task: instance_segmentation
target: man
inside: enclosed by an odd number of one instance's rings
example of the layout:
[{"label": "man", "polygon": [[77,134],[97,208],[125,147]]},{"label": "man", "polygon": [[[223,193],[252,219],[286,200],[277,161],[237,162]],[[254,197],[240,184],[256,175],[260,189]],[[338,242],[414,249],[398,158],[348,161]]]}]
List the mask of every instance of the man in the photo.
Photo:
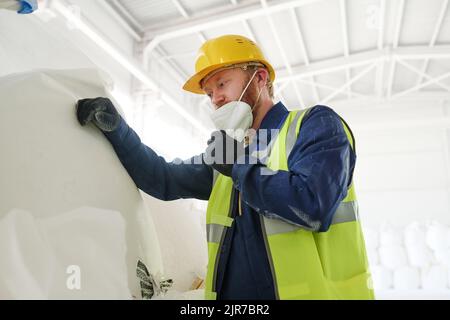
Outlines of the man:
[{"label": "man", "polygon": [[[196,63],[196,73],[186,83],[183,88],[188,91],[209,96],[214,107],[213,120],[219,130],[213,133],[205,153],[180,163],[168,163],[151,149],[143,144],[135,133],[118,114],[111,102],[103,98],[80,100],[77,107],[78,119],[82,125],[92,121],[103,131],[138,188],[159,199],[166,200],[189,198],[208,200],[207,225],[209,262],[207,271],[205,294],[207,299],[370,299],[374,298],[352,180],[356,157],[353,138],[348,127],[333,110],[325,106],[316,106],[306,110],[289,112],[280,101],[274,105],[272,86],[275,76],[274,70],[255,43],[243,36],[225,35],[208,41],[200,48]],[[251,127],[255,133],[246,139],[239,133]]]}]

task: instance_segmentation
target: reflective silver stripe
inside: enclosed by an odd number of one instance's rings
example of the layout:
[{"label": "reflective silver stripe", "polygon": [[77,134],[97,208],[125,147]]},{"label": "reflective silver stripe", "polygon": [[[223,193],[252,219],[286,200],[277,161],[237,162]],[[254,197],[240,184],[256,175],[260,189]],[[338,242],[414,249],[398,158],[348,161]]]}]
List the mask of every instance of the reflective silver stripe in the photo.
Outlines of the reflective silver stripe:
[{"label": "reflective silver stripe", "polygon": [[216,243],[220,243],[221,239],[225,229],[225,226],[217,224],[208,224],[206,225],[207,237],[207,241],[209,242]]},{"label": "reflective silver stripe", "polygon": [[301,111],[298,111],[292,122],[290,124],[287,133],[286,140],[286,144],[285,148],[286,152],[286,158],[288,158],[290,153],[292,150],[295,143],[297,139],[296,130],[297,123],[301,115],[305,110]]},{"label": "reflective silver stripe", "polygon": [[279,131],[277,134],[277,135],[271,137],[271,140],[266,148],[262,150],[254,150],[251,155],[254,157],[258,158],[259,160],[268,159],[271,153],[273,147],[277,139]]},{"label": "reflective silver stripe", "polygon": [[213,182],[212,186],[214,186],[217,179],[219,175],[219,172],[217,170],[213,169]]},{"label": "reflective silver stripe", "polygon": [[354,221],[358,219],[358,207],[356,201],[352,201],[348,202],[341,202],[336,211],[334,215],[332,220],[332,224],[335,224],[347,222]]},{"label": "reflective silver stripe", "polygon": [[270,250],[270,246],[268,242],[268,238],[266,222],[265,221],[269,220],[264,217],[264,216],[260,215],[260,220],[263,237],[267,256],[268,259],[273,281],[273,285],[275,293],[275,297],[278,301],[280,299],[277,281],[277,276],[276,276],[274,264],[272,259],[272,255]]},{"label": "reflective silver stripe", "polygon": [[[272,235],[286,233],[296,231],[301,229],[302,230],[309,231],[305,228],[300,226],[285,222],[279,219],[273,218],[275,219],[265,218],[265,216],[263,220],[264,222],[265,229],[267,236]],[[357,212],[358,208],[356,202],[341,202],[333,217],[331,225],[347,222],[356,221],[358,216]]]},{"label": "reflective silver stripe", "polygon": [[289,126],[286,138],[286,158],[288,159],[291,152],[295,143],[296,142],[298,137],[296,133],[296,129],[300,116],[305,113],[305,115],[312,109],[311,107],[303,110],[298,111],[294,119]]},{"label": "reflective silver stripe", "polygon": [[266,233],[268,236],[276,234],[286,233],[296,231],[302,228],[299,227],[299,226],[285,222],[279,219],[275,218],[272,219],[270,218],[263,217],[264,224]]}]

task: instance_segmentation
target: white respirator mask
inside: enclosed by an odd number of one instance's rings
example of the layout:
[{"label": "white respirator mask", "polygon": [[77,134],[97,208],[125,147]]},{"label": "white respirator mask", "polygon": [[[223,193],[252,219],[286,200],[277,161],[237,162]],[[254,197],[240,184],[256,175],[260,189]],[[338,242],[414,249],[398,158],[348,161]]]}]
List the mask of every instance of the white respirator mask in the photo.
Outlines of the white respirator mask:
[{"label": "white respirator mask", "polygon": [[253,108],[248,104],[241,100],[257,72],[257,69],[255,71],[238,100],[239,101],[232,101],[222,106],[214,111],[211,116],[211,119],[218,130],[225,130],[228,135],[241,143],[246,135],[247,131],[251,126],[253,122],[253,116],[252,112],[258,101],[262,90],[259,93]]}]

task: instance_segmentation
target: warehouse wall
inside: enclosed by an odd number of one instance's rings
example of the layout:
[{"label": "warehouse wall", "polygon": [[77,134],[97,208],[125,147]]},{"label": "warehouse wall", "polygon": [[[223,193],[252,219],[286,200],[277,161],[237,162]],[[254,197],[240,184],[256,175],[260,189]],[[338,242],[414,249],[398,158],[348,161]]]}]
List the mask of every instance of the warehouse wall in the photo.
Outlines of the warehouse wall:
[{"label": "warehouse wall", "polygon": [[361,215],[366,223],[373,226],[378,226],[385,221],[389,221],[396,225],[402,226],[411,221],[425,222],[434,219],[450,225],[449,205],[450,197],[449,145],[448,132],[450,127],[449,106],[443,101],[434,101],[409,100],[392,103],[381,103],[375,106],[367,106],[363,105],[346,107],[342,106],[336,108],[350,124],[356,137],[358,158],[355,173],[355,179],[360,201]]}]

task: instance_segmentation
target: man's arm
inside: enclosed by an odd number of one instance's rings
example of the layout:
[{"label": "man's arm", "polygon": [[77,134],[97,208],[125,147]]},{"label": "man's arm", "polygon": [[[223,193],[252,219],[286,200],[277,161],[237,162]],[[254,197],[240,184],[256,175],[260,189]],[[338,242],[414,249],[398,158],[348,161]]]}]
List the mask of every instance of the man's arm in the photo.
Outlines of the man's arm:
[{"label": "man's arm", "polygon": [[142,143],[139,137],[133,129],[127,125],[125,121],[121,118],[117,129],[111,132],[103,132],[112,145],[121,162],[139,189],[152,196],[162,200],[173,200],[181,198],[195,198],[208,201],[212,188],[213,172],[212,168],[200,162],[201,156],[197,156],[187,160],[182,163],[166,162],[163,157],[158,156],[152,149]]},{"label": "man's arm", "polygon": [[300,226],[313,231],[324,231],[328,230],[335,212],[341,200],[345,198],[348,186],[352,178],[356,157],[351,148],[339,117],[333,110],[324,106],[318,106],[310,110],[309,114],[305,116],[298,138],[288,160],[289,171],[280,170],[271,175],[263,174],[269,169],[261,164],[234,164],[232,175],[236,188],[241,192],[243,201],[253,208],[259,213],[271,218],[277,218]]}]

